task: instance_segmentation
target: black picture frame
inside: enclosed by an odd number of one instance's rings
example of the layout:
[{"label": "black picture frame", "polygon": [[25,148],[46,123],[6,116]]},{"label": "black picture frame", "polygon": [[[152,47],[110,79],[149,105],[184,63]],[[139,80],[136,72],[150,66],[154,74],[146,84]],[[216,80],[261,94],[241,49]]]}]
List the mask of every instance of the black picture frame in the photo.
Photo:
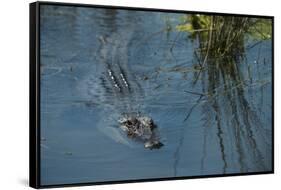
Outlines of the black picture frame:
[{"label": "black picture frame", "polygon": [[[34,188],[47,188],[58,187],[79,186],[90,185],[113,184],[125,183],[146,182],[168,180],[176,180],[200,178],[222,177],[231,176],[239,176],[263,174],[274,174],[274,16],[269,16],[225,13],[209,12],[178,10],[171,10],[151,8],[129,7],[84,4],[70,3],[48,2],[38,2],[30,3],[29,14],[29,42],[30,62],[29,69],[30,67],[29,96],[29,124],[30,122],[29,131],[29,185]],[[111,181],[102,182],[82,183],[51,185],[41,185],[40,180],[40,5],[72,6],[70,7],[85,7],[111,9],[130,10],[156,12],[179,13],[188,13],[208,15],[233,16],[240,16],[271,19],[272,23],[272,167],[271,171],[259,172],[239,173],[211,175],[193,176],[173,177],[163,178],[141,179],[133,180]]]}]

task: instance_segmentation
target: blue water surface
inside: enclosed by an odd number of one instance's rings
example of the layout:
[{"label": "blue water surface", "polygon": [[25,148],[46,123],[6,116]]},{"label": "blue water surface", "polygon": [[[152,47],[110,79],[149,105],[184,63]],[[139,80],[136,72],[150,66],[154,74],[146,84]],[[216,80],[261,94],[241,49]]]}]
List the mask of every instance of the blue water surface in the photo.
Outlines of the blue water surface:
[{"label": "blue water surface", "polygon": [[[253,42],[245,39],[245,59],[238,65],[240,81],[235,81],[231,78],[210,81],[211,72],[203,71],[195,84],[194,79],[198,72],[194,55],[197,44],[188,37],[188,33],[177,31],[176,27],[186,15],[173,13],[118,10],[95,8],[62,6],[42,5],[40,17],[41,117],[41,184],[46,185],[157,178],[270,171],[272,166],[272,130],[272,74],[271,40],[266,40],[252,47]],[[138,111],[152,118],[157,125],[163,146],[159,149],[145,149],[143,144],[127,137],[118,127],[118,120],[123,112]],[[105,65],[109,62],[114,67],[117,63],[126,71],[133,93],[120,96],[112,93],[111,84],[104,84],[103,78],[106,73]],[[213,85],[213,93],[211,97],[207,93]]]}]

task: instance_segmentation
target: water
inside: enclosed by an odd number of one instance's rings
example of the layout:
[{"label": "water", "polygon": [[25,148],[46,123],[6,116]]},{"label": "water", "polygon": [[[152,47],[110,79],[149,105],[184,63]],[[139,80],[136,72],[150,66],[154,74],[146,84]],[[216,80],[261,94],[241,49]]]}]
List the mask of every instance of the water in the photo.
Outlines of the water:
[{"label": "water", "polygon": [[[217,71],[210,68],[202,73],[194,85],[194,79],[198,72],[194,51],[196,43],[188,38],[188,33],[168,29],[176,27],[181,21],[183,14],[84,8],[42,5],[41,10],[41,34],[40,38],[41,52],[41,185],[107,181],[135,179],[161,178],[166,177],[270,171],[272,166],[271,160],[272,88],[271,74],[272,70],[271,40],[264,41],[253,47],[245,50],[246,60],[238,65],[239,71],[235,73],[239,80],[233,78],[209,80],[211,75]],[[118,127],[118,120],[124,112],[139,112],[152,118],[158,127],[163,147],[151,150],[145,149],[143,144],[126,137]],[[118,64],[124,70],[132,92],[117,93],[111,81],[105,79],[108,65],[118,74]],[[245,39],[245,46],[250,47],[254,42]],[[212,95],[206,93],[212,91]]]}]

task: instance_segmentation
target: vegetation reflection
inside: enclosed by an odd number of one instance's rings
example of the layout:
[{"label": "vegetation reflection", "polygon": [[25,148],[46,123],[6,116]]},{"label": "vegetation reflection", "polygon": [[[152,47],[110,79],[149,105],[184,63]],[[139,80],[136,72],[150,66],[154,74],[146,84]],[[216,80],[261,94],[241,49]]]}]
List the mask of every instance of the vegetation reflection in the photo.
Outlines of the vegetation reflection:
[{"label": "vegetation reflection", "polygon": [[[216,126],[216,133],[223,163],[222,170],[224,174],[227,171],[231,157],[231,151],[235,151],[239,155],[237,159],[241,172],[251,171],[251,165],[253,165],[261,171],[268,170],[271,166],[264,162],[263,155],[271,153],[269,133],[263,128],[263,124],[245,94],[247,89],[268,84],[271,81],[258,81],[254,82],[245,76],[244,71],[247,65],[249,68],[245,55],[245,42],[249,40],[253,41],[253,47],[265,40],[270,40],[272,31],[270,19],[227,16],[187,15],[182,23],[176,27],[179,32],[187,32],[189,38],[199,47],[194,50],[194,56],[196,60],[194,76],[193,86],[200,82],[202,82],[202,92],[196,92],[188,91],[186,92],[199,97],[196,104],[201,104],[205,122],[204,127],[205,132],[203,157],[201,161],[201,172],[204,172],[204,162],[206,158],[205,154],[207,145],[206,138],[209,128]],[[232,142],[232,139],[235,143],[233,149],[228,151],[226,145],[228,141]],[[189,118],[190,112],[185,119],[185,121]],[[259,144],[257,138],[262,140]],[[267,150],[266,153],[261,151]],[[191,113],[194,108],[192,106]]]}]

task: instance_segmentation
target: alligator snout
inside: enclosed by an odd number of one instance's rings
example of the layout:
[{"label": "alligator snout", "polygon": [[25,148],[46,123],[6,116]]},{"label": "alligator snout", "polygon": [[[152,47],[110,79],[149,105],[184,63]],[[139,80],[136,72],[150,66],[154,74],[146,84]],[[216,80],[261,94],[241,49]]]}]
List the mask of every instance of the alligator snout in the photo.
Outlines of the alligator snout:
[{"label": "alligator snout", "polygon": [[159,149],[163,146],[163,142],[162,144],[161,142],[157,140],[152,140],[154,141],[148,141],[144,143],[144,147],[146,148],[153,149]]}]

